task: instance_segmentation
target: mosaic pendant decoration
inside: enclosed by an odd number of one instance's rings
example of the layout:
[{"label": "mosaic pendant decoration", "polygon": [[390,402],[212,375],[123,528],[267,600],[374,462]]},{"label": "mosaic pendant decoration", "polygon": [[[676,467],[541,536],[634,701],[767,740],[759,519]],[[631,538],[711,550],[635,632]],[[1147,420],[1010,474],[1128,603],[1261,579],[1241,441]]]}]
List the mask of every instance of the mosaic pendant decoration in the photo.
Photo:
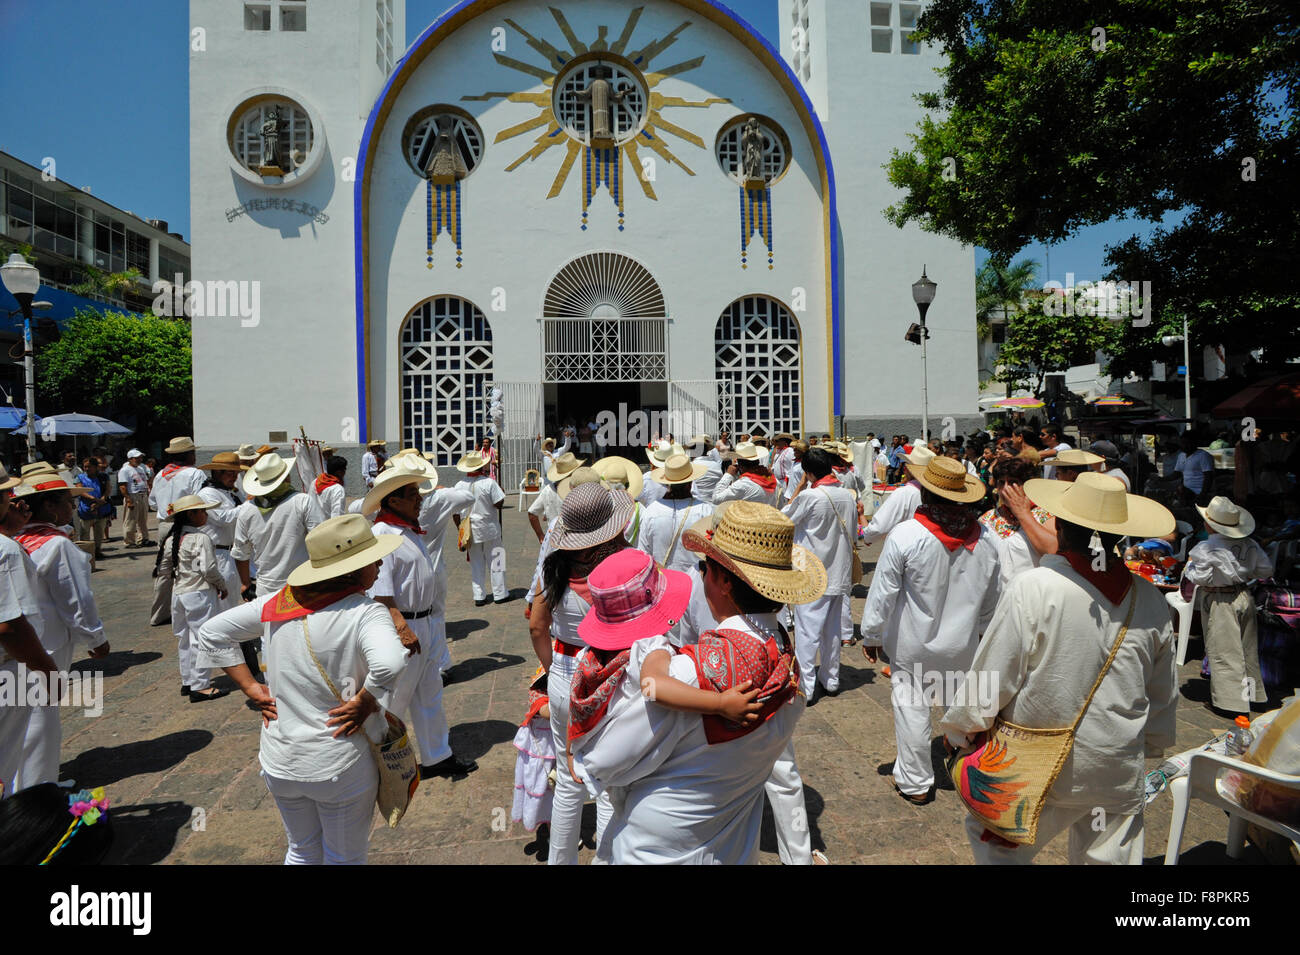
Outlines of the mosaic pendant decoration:
[{"label": "mosaic pendant decoration", "polygon": [[460,180],[444,185],[434,184],[431,180],[427,180],[426,268],[433,269],[433,248],[440,234],[445,230],[456,246],[456,266],[461,269],[463,262],[462,229],[462,193]]},{"label": "mosaic pendant decoration", "polygon": [[583,164],[583,188],[581,229],[585,231],[588,226],[588,208],[598,189],[603,185],[608,189],[618,209],[619,232],[624,230],[625,216],[621,163],[622,158],[620,146],[615,145],[608,147],[584,147]]},{"label": "mosaic pendant decoration", "polygon": [[742,269],[748,269],[749,245],[755,233],[759,234],[767,249],[767,262],[769,270],[773,269],[773,233],[771,203],[771,190],[768,186],[751,188],[742,185],[739,189],[740,197],[741,252]]}]

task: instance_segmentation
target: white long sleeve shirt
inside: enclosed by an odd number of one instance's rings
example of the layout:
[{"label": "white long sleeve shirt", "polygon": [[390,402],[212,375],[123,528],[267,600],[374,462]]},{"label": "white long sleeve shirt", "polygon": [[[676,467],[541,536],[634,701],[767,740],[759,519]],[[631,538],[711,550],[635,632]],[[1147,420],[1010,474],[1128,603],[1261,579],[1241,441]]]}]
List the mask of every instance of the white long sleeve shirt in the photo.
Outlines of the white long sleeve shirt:
[{"label": "white long sleeve shirt", "polygon": [[284,586],[292,569],[309,559],[304,537],[323,520],[313,495],[297,491],[273,507],[268,515],[263,515],[253,501],[246,501],[237,508],[235,539],[230,553],[236,561],[255,559],[257,568],[257,596],[272,594]]},{"label": "white long sleeve shirt", "polygon": [[936,670],[964,671],[969,667],[979,636],[992,618],[1000,591],[998,550],[990,531],[983,527],[973,550],[960,545],[950,552],[934,534],[914,518],[900,524],[889,534],[878,558],[861,623],[864,645],[883,645],[893,664],[909,667],[917,663]]},{"label": "white long sleeve shirt", "polygon": [[178,552],[177,571],[173,587],[173,594],[182,594],[224,587],[224,578],[218,565],[212,539],[199,528],[188,529],[182,538]]},{"label": "white long sleeve shirt", "polygon": [[[965,746],[973,735],[991,727],[995,717],[1035,729],[1071,726],[1098,675],[1126,617],[1131,592],[1117,605],[1111,604],[1060,555],[1044,555],[1041,566],[1017,577],[1003,596],[978,648],[971,670],[996,682],[993,704],[984,708],[975,701],[948,709],[939,726],[954,745]],[[1052,804],[1130,812],[1141,807],[1144,788],[1144,756],[1155,756],[1174,744],[1177,693],[1173,629],[1167,603],[1158,588],[1135,576],[1136,602],[1128,632],[1077,731],[1073,749],[1050,793]]]},{"label": "white long sleeve shirt", "polygon": [[714,492],[723,474],[721,463],[706,455],[697,459],[706,465],[707,471],[692,484],[692,496],[701,501],[712,502]]},{"label": "white long sleeve shirt", "polygon": [[713,515],[714,505],[691,498],[687,499],[662,498],[646,507],[643,513],[637,548],[651,555],[659,564],[670,569],[686,572],[698,564],[699,556],[685,547],[681,539],[684,532],[696,522]]},{"label": "white long sleeve shirt", "polygon": [[168,521],[168,509],[175,500],[187,495],[196,494],[208,480],[207,472],[191,466],[185,466],[168,473],[166,469],[158,474],[153,483],[148,500],[150,506],[158,513],[160,521]]},{"label": "white long sleeve shirt", "polygon": [[341,483],[327,487],[317,495],[318,504],[324,519],[340,516],[345,513],[345,505],[346,497],[344,488]]},{"label": "white long sleeve shirt", "polygon": [[107,640],[91,586],[91,560],[72,540],[62,536],[52,538],[30,555],[36,573],[34,590],[42,621],[41,640],[47,652],[54,654],[73,642],[83,643],[88,650],[101,645]]},{"label": "white long sleeve shirt", "polygon": [[1272,562],[1259,544],[1252,538],[1233,539],[1216,533],[1191,548],[1183,576],[1197,586],[1228,587],[1247,583],[1253,580],[1271,577],[1274,570]]},{"label": "white long sleeve shirt", "polygon": [[857,520],[856,504],[851,492],[837,484],[817,487],[807,487],[782,509],[795,525],[794,543],[805,547],[822,561],[827,571],[826,597],[849,594],[852,586],[853,544],[856,538]]},{"label": "white long sleeve shirt", "polygon": [[714,491],[712,502],[716,505],[732,500],[748,500],[775,506],[776,491],[769,492],[745,475],[734,477],[729,474],[723,474]]},{"label": "white long sleeve shirt", "polygon": [[888,535],[893,529],[912,517],[922,501],[919,484],[914,481],[909,481],[889,494],[880,508],[876,510],[863,534],[863,544],[870,544]]},{"label": "white long sleeve shirt", "polygon": [[213,487],[202,487],[196,495],[206,502],[218,505],[207,510],[207,520],[200,530],[210,538],[216,547],[230,548],[234,545],[235,525],[239,506],[232,492]]},{"label": "white long sleeve shirt", "polygon": [[371,759],[365,735],[377,743],[383,737],[385,722],[382,713],[372,714],[364,724],[364,732],[334,739],[335,727],[327,727],[328,711],[339,705],[308,651],[305,631],[321,665],[341,694],[354,694],[365,688],[383,708],[391,708],[398,679],[409,657],[399,639],[387,608],[360,594],[353,594],[303,618],[264,624],[261,620],[262,608],[275,594],[269,594],[215,616],[200,628],[197,666],[211,668],[234,666],[245,662],[239,644],[262,636],[269,688],[276,701],[278,716],[261,733],[260,762],[265,772],[276,777],[307,782],[324,781],[340,775],[360,759]]},{"label": "white long sleeve shirt", "polygon": [[[7,536],[0,534],[0,623],[8,623],[23,615],[40,637],[43,627],[40,607],[36,594],[37,585],[35,565],[22,547]],[[11,659],[0,645],[0,665]]]}]

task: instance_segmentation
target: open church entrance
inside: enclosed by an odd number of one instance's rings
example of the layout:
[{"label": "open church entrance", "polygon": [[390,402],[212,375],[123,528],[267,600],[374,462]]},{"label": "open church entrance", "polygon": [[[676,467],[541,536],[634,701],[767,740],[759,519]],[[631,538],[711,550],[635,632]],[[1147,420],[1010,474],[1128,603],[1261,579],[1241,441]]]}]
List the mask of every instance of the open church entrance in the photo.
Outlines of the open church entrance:
[{"label": "open church entrance", "polygon": [[[547,434],[560,435],[564,426],[572,426],[577,433],[573,449],[576,455],[592,460],[605,455],[620,455],[641,463],[644,459],[642,449],[657,436],[666,436],[665,431],[671,430],[668,409],[668,382],[570,382],[546,384],[545,391]],[[579,449],[585,425],[593,432],[591,453],[582,453]],[[675,439],[682,440],[682,436],[674,434]]]}]

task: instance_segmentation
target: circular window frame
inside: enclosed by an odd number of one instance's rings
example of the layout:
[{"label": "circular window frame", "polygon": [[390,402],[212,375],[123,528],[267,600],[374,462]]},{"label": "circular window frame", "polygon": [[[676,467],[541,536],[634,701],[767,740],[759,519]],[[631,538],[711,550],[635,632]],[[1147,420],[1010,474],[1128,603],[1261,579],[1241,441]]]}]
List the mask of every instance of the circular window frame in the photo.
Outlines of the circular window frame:
[{"label": "circular window frame", "polygon": [[467,167],[466,180],[483,164],[486,153],[487,142],[482,128],[475,117],[464,109],[448,104],[438,103],[418,109],[407,121],[403,129],[401,141],[402,154],[411,169],[420,180],[428,181],[427,177],[422,169],[417,168],[411,156],[411,144],[416,130],[423,122],[436,115],[451,115],[466,123],[472,128],[479,138],[479,154],[473,166]]},{"label": "circular window frame", "polygon": [[[269,189],[283,189],[297,185],[314,174],[319,167],[327,150],[327,141],[321,114],[311,103],[293,91],[280,87],[265,86],[242,93],[227,112],[225,140],[228,161],[233,171],[247,182]],[[312,136],[312,147],[304,162],[282,177],[263,177],[240,162],[234,150],[233,137],[239,122],[249,110],[258,104],[272,100],[285,101],[303,111],[311,124]]]},{"label": "circular window frame", "polygon": [[775,133],[775,140],[784,152],[784,165],[780,172],[767,181],[767,188],[771,187],[783,179],[789,172],[793,164],[793,153],[790,140],[783,127],[772,118],[763,114],[750,112],[738,115],[723,125],[716,136],[713,150],[716,168],[731,182],[744,188],[745,184],[742,175],[730,171],[724,166],[720,152],[723,141],[733,130],[743,126],[751,119],[757,120],[761,128],[770,136]]},{"label": "circular window frame", "polygon": [[643,72],[621,55],[598,51],[592,51],[576,57],[566,63],[556,75],[552,86],[550,107],[552,119],[567,137],[585,147],[598,148],[593,146],[590,133],[581,136],[563,119],[559,104],[560,97],[564,91],[564,80],[577,69],[596,63],[616,67],[635,83],[642,98],[643,108],[636,126],[621,138],[617,136],[613,139],[614,146],[621,146],[637,138],[645,128],[650,118],[650,89]]}]

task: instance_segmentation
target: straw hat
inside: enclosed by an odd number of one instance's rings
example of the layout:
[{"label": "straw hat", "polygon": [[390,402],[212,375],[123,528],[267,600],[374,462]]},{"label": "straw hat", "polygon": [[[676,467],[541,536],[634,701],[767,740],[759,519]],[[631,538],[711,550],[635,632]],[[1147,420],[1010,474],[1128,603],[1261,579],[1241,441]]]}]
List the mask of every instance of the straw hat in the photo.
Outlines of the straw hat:
[{"label": "straw hat", "polygon": [[906,466],[911,477],[916,480],[925,488],[949,500],[961,503],[969,503],[981,500],[986,492],[986,485],[976,477],[969,474],[962,463],[946,456],[932,456],[929,461],[923,468],[912,464]]},{"label": "straw hat", "polygon": [[258,453],[254,447],[250,444],[241,444],[236,452],[241,461],[251,463],[257,459]]},{"label": "straw hat", "polygon": [[590,483],[601,483],[601,475],[592,467],[583,466],[570,471],[567,475],[554,484],[556,491],[562,500],[566,498],[573,488]]},{"label": "straw hat", "polygon": [[167,508],[167,516],[172,517],[181,512],[199,510],[206,510],[218,506],[217,504],[206,502],[196,495],[190,494],[177,499]]},{"label": "straw hat", "polygon": [[287,479],[295,464],[295,458],[283,459],[275,451],[262,456],[247,470],[242,479],[242,486],[248,497],[260,497],[274,490]]},{"label": "straw hat", "polygon": [[379,448],[381,449],[386,447],[386,441],[382,439],[373,439],[368,441],[366,447],[369,449]]},{"label": "straw hat", "polygon": [[417,448],[411,447],[407,447],[398,451],[396,456],[411,455],[420,456],[422,452]]},{"label": "straw hat", "polygon": [[1127,493],[1121,481],[1096,472],[1084,471],[1074,482],[1034,479],[1025,482],[1024,489],[1030,500],[1057,518],[1102,532],[1146,538],[1164,537],[1175,529],[1175,518],[1167,508],[1148,498]]},{"label": "straw hat", "polygon": [[257,448],[256,453],[259,456],[278,451],[278,446],[272,446],[268,444],[262,444]]},{"label": "straw hat", "polygon": [[249,466],[245,464],[237,452],[221,452],[213,455],[212,460],[202,465],[198,465],[199,469],[208,470],[247,471]]},{"label": "straw hat", "polygon": [[369,521],[359,514],[350,513],[326,520],[307,533],[305,541],[309,559],[295,568],[289,575],[287,583],[294,588],[317,583],[347,574],[378,561],[399,547],[403,540],[402,535],[394,534],[375,535]]},{"label": "straw hat", "polygon": [[165,450],[165,454],[180,454],[195,451],[196,447],[191,437],[187,436],[173,437]]},{"label": "straw hat", "polygon": [[1050,465],[1075,468],[1087,467],[1104,462],[1105,458],[1099,455],[1076,449],[1067,449],[1058,453],[1046,463]]},{"label": "straw hat", "polygon": [[644,486],[644,479],[642,473],[636,463],[626,458],[618,456],[608,456],[594,463],[592,467],[600,476],[606,487],[621,487],[626,489],[630,497],[634,499],[639,498]]},{"label": "straw hat", "polygon": [[852,464],[854,460],[853,452],[845,442],[835,441],[823,442],[822,448],[829,453],[840,458],[846,464]]},{"label": "straw hat", "polygon": [[607,557],[587,577],[592,606],[577,627],[579,637],[590,646],[602,650],[624,650],[630,648],[636,640],[666,634],[682,616],[690,600],[692,585],[691,578],[686,573],[660,568],[649,554],[633,548],[628,548]]},{"label": "straw hat", "polygon": [[620,492],[611,492],[600,484],[584,484],[574,488],[564,499],[560,516],[552,527],[551,542],[553,550],[580,550],[606,542],[622,534],[633,514],[635,505],[630,497]]},{"label": "straw hat", "polygon": [[364,498],[361,509],[361,514],[370,514],[380,508],[383,499],[402,487],[412,484],[425,484],[430,480],[429,467],[423,459],[418,455],[404,455],[391,459],[396,463],[391,467],[387,467],[380,472],[371,488]]},{"label": "straw hat", "polygon": [[679,444],[675,442],[671,443],[665,440],[661,440],[652,448],[648,448],[646,452],[649,463],[652,469],[663,465],[670,456],[679,453],[684,453],[685,449]]},{"label": "straw hat", "polygon": [[761,460],[761,456],[759,447],[751,441],[745,441],[737,444],[734,450],[735,458],[743,460],[748,460],[758,462]]},{"label": "straw hat", "polygon": [[0,491],[10,490],[21,484],[22,480],[21,476],[10,476],[2,463],[0,463]]},{"label": "straw hat", "polygon": [[326,445],[321,447],[321,453],[323,457],[327,458],[331,456],[336,452],[335,448],[331,446]]},{"label": "straw hat", "polygon": [[923,468],[936,456],[934,451],[929,448],[924,442],[918,441],[913,446],[911,451],[903,455],[904,459],[907,463],[918,467]]},{"label": "straw hat", "polygon": [[1196,506],[1198,511],[1208,527],[1213,531],[1231,538],[1246,538],[1255,530],[1255,519],[1248,511],[1240,507],[1224,496],[1217,496],[1212,499],[1207,507]]},{"label": "straw hat", "polygon": [[15,491],[15,496],[24,496],[33,494],[63,491],[72,491],[77,496],[87,496],[91,493],[89,489],[68,480],[52,468],[47,471],[32,464],[24,467],[20,486]]},{"label": "straw hat", "polygon": [[585,459],[579,459],[571,452],[567,452],[555,459],[547,473],[547,478],[553,482],[558,482],[585,463]]},{"label": "straw hat", "polygon": [[479,452],[475,451],[467,454],[461,457],[456,466],[458,470],[464,473],[473,473],[482,469],[487,466],[488,462]]},{"label": "straw hat", "polygon": [[658,483],[666,485],[676,485],[690,483],[702,477],[708,470],[707,465],[702,462],[694,462],[685,455],[672,455],[663,466],[650,471],[650,478]]},{"label": "straw hat", "polygon": [[778,510],[768,505],[750,501],[735,501],[693,525],[682,534],[682,543],[688,549],[716,560],[762,595],[776,601],[792,604],[808,603],[823,596],[827,585],[825,565],[809,550],[793,543],[795,530],[793,522]]}]

